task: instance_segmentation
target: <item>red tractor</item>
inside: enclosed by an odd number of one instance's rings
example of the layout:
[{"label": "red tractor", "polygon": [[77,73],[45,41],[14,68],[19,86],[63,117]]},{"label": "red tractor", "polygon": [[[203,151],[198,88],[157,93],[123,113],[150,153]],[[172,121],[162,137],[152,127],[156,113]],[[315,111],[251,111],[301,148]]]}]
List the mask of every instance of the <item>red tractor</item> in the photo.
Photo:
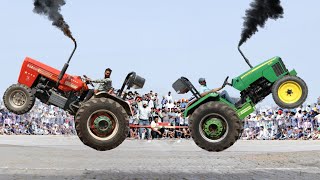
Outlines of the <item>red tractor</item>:
[{"label": "red tractor", "polygon": [[128,74],[121,88],[114,96],[106,92],[100,92],[96,94],[90,99],[84,102],[84,100],[89,90],[88,85],[93,83],[89,82],[84,74],[83,77],[66,74],[69,63],[77,47],[75,40],[75,47],[68,61],[61,71],[27,57],[24,61],[19,76],[18,83],[10,86],[5,92],[3,98],[4,103],[7,109],[12,112],[19,115],[29,112],[34,105],[36,98],[43,103],[61,108],[66,111],[75,116],[75,123],[77,134],[81,141],[88,146],[97,150],[103,151],[113,149],[122,143],[125,139],[129,130],[128,118],[132,115],[131,106],[126,100],[127,92],[130,88],[143,88],[146,79],[139,76],[134,72]]}]

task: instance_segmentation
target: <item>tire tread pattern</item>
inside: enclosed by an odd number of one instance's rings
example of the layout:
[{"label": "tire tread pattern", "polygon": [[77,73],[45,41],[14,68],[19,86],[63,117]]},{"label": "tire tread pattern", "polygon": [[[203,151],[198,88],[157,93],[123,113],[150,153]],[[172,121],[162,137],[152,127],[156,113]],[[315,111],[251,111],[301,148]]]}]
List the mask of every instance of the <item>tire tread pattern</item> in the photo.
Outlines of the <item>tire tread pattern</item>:
[{"label": "tire tread pattern", "polygon": [[[7,109],[12,112],[18,115],[24,114],[30,111],[33,107],[35,103],[35,96],[32,92],[32,90],[28,87],[22,84],[14,84],[7,88],[7,89],[4,94],[3,99],[4,104]],[[24,91],[27,95],[27,104],[24,109],[19,109],[21,110],[16,109],[10,105],[9,98],[10,93],[15,90],[19,90],[19,89]]]},{"label": "tire tread pattern", "polygon": [[[230,107],[224,103],[218,102],[207,102],[196,109],[192,115],[190,117],[190,123],[191,135],[195,143],[201,148],[208,151],[213,151],[217,152],[222,151],[230,147],[231,146],[238,140],[241,129],[243,129],[239,118],[234,110]],[[201,136],[199,126],[201,119],[209,113],[215,113],[220,115],[224,117],[228,123],[229,129],[225,138],[219,142],[210,142],[206,140]]]},{"label": "tire tread pattern", "polygon": [[[126,138],[129,132],[129,121],[127,113],[121,105],[115,101],[105,98],[93,98],[84,103],[80,108],[77,113],[75,119],[75,125],[77,134],[80,140],[86,145],[90,147],[99,151],[104,151],[113,149],[120,145]],[[115,136],[108,140],[102,141],[103,140],[98,140],[91,136],[87,127],[87,122],[92,112],[97,110],[102,109],[105,107],[115,115],[118,119],[118,131]]]}]

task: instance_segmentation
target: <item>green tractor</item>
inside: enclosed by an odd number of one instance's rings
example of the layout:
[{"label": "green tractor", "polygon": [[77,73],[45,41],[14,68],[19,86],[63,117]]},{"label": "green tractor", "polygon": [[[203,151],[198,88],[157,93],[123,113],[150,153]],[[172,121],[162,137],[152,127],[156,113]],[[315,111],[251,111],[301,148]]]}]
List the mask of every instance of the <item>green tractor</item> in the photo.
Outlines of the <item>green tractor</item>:
[{"label": "green tractor", "polygon": [[295,70],[288,71],[280,57],[275,57],[260,64],[254,67],[251,66],[247,59],[243,56],[251,68],[251,69],[237,77],[233,78],[231,83],[228,83],[228,76],[224,83],[231,86],[240,91],[241,97],[236,103],[230,102],[225,98],[216,92],[209,93],[205,95],[201,95],[187,78],[183,77],[174,82],[172,86],[178,94],[184,94],[191,91],[196,100],[190,101],[184,112],[184,117],[189,117],[189,122],[192,138],[198,146],[208,151],[222,151],[233,145],[239,138],[243,130],[243,119],[255,110],[255,105],[261,101],[271,93],[275,102],[279,107],[291,109],[302,105],[306,99],[308,94],[308,89],[306,84],[302,79],[298,77]]}]

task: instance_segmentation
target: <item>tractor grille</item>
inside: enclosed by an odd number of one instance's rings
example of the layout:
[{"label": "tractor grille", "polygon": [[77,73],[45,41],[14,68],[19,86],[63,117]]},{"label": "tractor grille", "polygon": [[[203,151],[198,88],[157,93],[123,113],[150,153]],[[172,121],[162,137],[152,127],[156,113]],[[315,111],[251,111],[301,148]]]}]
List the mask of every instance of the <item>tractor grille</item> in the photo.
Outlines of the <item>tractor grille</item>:
[{"label": "tractor grille", "polygon": [[274,71],[276,74],[276,76],[280,76],[281,75],[285,72],[280,64],[280,62],[277,63],[272,66],[272,67]]},{"label": "tractor grille", "polygon": [[279,61],[283,69],[287,72],[288,71],[281,58],[280,59]]}]

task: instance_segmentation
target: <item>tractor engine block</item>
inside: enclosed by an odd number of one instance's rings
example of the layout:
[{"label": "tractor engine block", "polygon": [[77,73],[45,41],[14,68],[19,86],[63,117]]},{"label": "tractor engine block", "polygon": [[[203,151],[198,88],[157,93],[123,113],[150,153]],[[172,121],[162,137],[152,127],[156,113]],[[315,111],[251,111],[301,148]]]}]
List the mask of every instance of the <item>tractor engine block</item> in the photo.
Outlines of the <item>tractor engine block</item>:
[{"label": "tractor engine block", "polygon": [[256,104],[261,101],[267,96],[271,93],[271,89],[272,85],[268,80],[264,78],[261,78],[257,80],[257,81],[250,85],[250,87],[245,90],[241,92],[241,102],[244,103],[248,97],[251,99],[254,104]]}]

